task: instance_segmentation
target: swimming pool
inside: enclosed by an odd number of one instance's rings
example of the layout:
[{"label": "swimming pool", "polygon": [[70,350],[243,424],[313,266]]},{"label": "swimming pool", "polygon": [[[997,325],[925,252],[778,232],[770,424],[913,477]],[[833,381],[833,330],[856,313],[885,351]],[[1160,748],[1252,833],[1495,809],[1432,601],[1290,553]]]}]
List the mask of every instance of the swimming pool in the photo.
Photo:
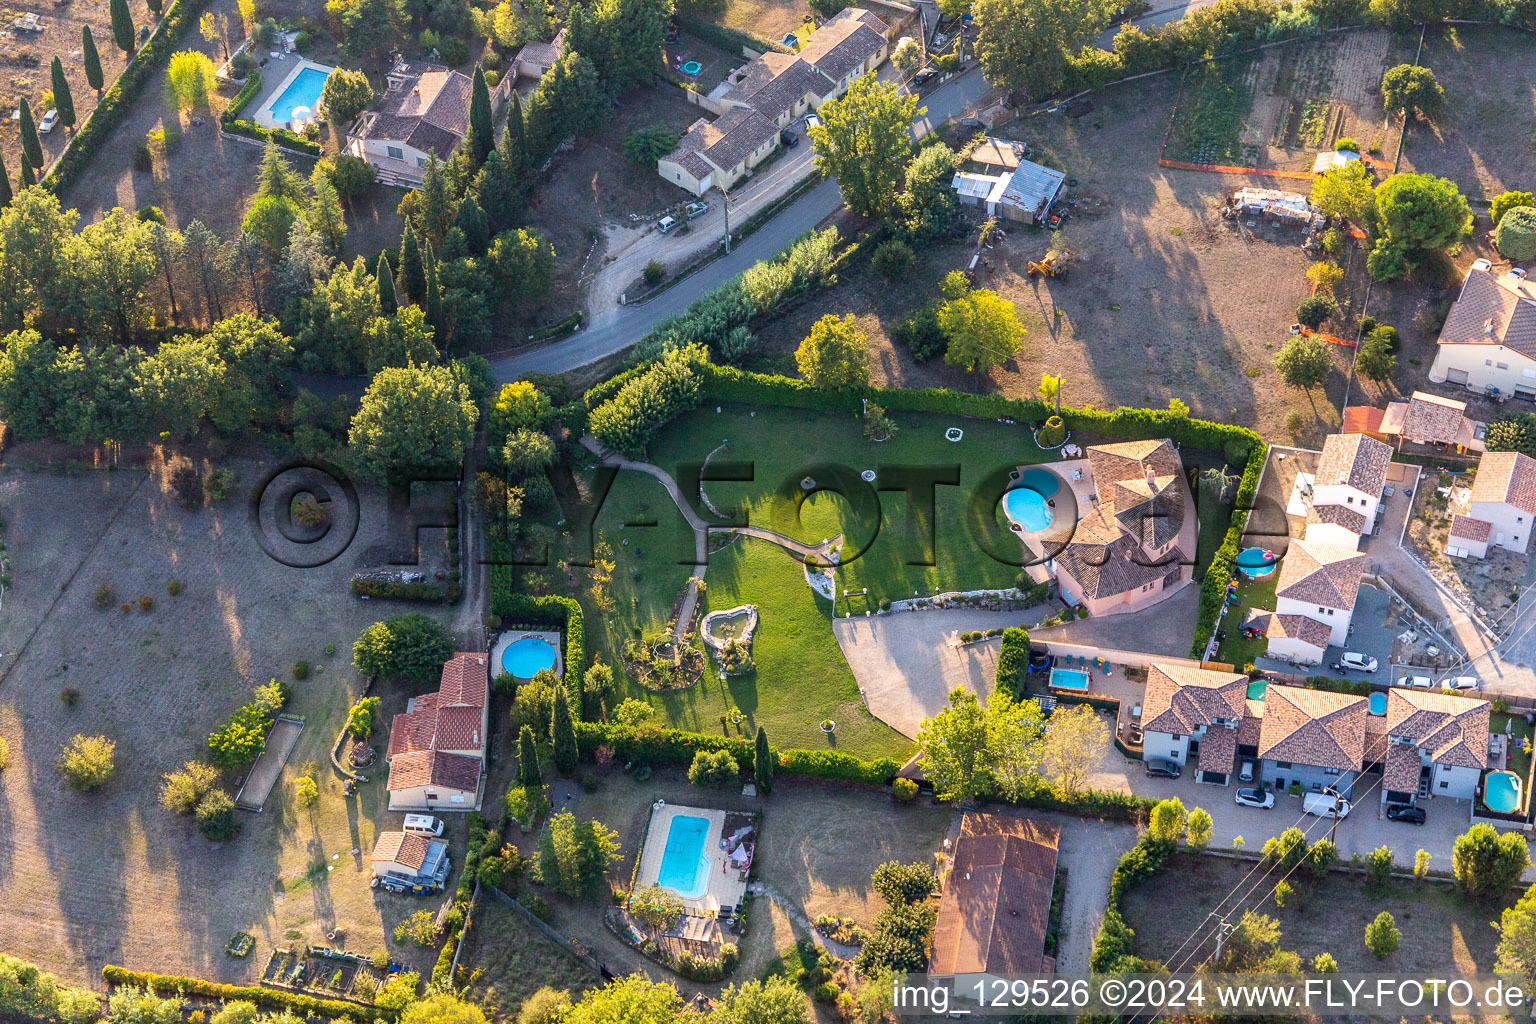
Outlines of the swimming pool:
[{"label": "swimming pool", "polygon": [[1023,471],[1018,482],[1023,486],[1032,489],[1047,498],[1054,496],[1060,488],[1060,478],[1054,473],[1048,470],[1040,468],[1030,468]]},{"label": "swimming pool", "polygon": [[266,106],[265,114],[277,126],[287,126],[293,119],[295,108],[307,107],[312,116],[316,114],[325,83],[334,68],[326,68],[316,65],[310,65],[302,68],[288,83],[281,93]]},{"label": "swimming pool", "polygon": [[1514,813],[1520,809],[1521,797],[1521,782],[1518,776],[1513,773],[1505,771],[1496,771],[1488,774],[1484,783],[1483,803],[1491,810],[1502,813]]},{"label": "swimming pool", "polygon": [[1037,532],[1048,529],[1054,521],[1054,512],[1048,505],[1046,496],[1027,486],[1020,486],[1007,491],[1003,498],[1004,509],[1010,520],[1026,532]]},{"label": "swimming pool", "polygon": [[1261,679],[1250,682],[1247,688],[1246,695],[1247,699],[1264,702],[1267,690],[1267,681]]},{"label": "swimming pool", "polygon": [[519,639],[510,644],[503,652],[501,658],[503,670],[518,678],[530,679],[541,670],[552,668],[555,662],[556,654],[555,648],[542,638],[529,636]]},{"label": "swimming pool", "polygon": [[1053,668],[1051,672],[1049,687],[1060,689],[1087,692],[1089,688],[1089,680],[1087,671],[1075,669]]},{"label": "swimming pool", "polygon": [[1382,692],[1372,692],[1369,697],[1369,715],[1382,716],[1386,715],[1388,698],[1386,693]]},{"label": "swimming pool", "polygon": [[1273,553],[1257,547],[1242,550],[1237,557],[1236,564],[1245,576],[1251,579],[1258,579],[1266,577],[1273,573],[1278,562]]},{"label": "swimming pool", "polygon": [[697,899],[706,892],[710,861],[704,856],[705,840],[709,826],[708,819],[696,816],[679,814],[673,817],[670,823],[656,884],[672,890],[685,899]]}]

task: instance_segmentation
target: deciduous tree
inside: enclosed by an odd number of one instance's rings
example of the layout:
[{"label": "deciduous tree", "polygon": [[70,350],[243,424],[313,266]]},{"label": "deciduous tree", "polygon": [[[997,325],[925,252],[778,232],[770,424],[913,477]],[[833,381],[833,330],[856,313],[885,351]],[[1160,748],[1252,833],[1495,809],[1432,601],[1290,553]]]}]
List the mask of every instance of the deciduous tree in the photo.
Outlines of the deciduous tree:
[{"label": "deciduous tree", "polygon": [[1079,792],[1095,769],[1098,759],[1110,741],[1109,730],[1091,707],[1079,706],[1059,709],[1052,715],[1049,729],[1045,732],[1042,756],[1042,772],[1057,790],[1069,797]]},{"label": "deciduous tree", "polygon": [[1290,338],[1275,359],[1275,365],[1283,381],[1290,386],[1308,390],[1324,381],[1330,372],[1332,363],[1328,343],[1319,337],[1298,335]]},{"label": "deciduous tree", "polygon": [[974,289],[957,298],[950,298],[938,312],[938,322],[948,340],[945,356],[946,363],[959,366],[979,376],[1001,364],[1021,349],[1025,329],[1019,319],[1013,303],[989,289]]},{"label": "deciduous tree", "polygon": [[340,68],[331,72],[326,80],[322,91],[321,104],[326,117],[338,132],[344,133],[349,125],[373,104],[374,92],[364,72]]},{"label": "deciduous tree", "polygon": [[796,365],[806,381],[817,387],[838,390],[869,385],[869,359],[864,337],[853,315],[826,314],[813,324],[810,333],[800,344],[795,354]]},{"label": "deciduous tree", "polygon": [[1116,8],[1110,0],[974,0],[971,6],[978,34],[974,49],[989,82],[1010,91],[1022,93],[1033,99],[1043,99],[1058,89],[1070,58],[1092,43],[1108,23]]},{"label": "deciduous tree", "polygon": [[1416,113],[1429,119],[1443,107],[1445,96],[1443,88],[1439,85],[1432,70],[1422,65],[1400,64],[1384,72],[1381,84],[1381,90],[1386,110],[1408,114]]},{"label": "deciduous tree", "polygon": [[949,693],[947,706],[920,724],[916,740],[919,751],[919,763],[926,778],[935,786],[935,795],[940,799],[962,803],[972,800],[986,789],[990,782],[986,716],[974,693],[962,687],[956,687]]},{"label": "deciduous tree", "polygon": [[1357,161],[1334,167],[1313,181],[1311,201],[1323,215],[1361,221],[1374,205],[1374,179],[1369,169]]},{"label": "deciduous tree", "polygon": [[1456,840],[1453,848],[1452,863],[1453,875],[1458,886],[1467,896],[1492,898],[1504,894],[1521,876],[1530,863],[1529,855],[1523,838],[1517,833],[1500,833],[1491,825],[1479,824],[1473,826]]},{"label": "deciduous tree", "polygon": [[924,112],[915,96],[904,95],[894,83],[881,83],[874,73],[858,77],[845,95],[826,104],[818,111],[823,123],[808,130],[822,177],[836,179],[847,207],[863,217],[881,217],[894,210],[897,198],[897,185],[911,153],[911,128],[913,119]]}]

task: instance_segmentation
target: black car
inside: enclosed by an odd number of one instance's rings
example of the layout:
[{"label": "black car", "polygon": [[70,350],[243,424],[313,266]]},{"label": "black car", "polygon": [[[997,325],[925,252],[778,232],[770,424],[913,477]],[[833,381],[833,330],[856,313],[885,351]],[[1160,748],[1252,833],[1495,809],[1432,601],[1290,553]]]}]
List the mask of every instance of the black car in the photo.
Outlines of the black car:
[{"label": "black car", "polygon": [[1407,804],[1389,804],[1386,809],[1386,816],[1389,820],[1398,821],[1419,825],[1425,824],[1426,814],[1422,808]]},{"label": "black car", "polygon": [[937,69],[933,68],[925,68],[917,73],[912,80],[914,85],[919,86],[924,85],[933,79],[937,74]]},{"label": "black car", "polygon": [[781,143],[788,147],[793,147],[797,145],[799,140],[798,136],[786,129],[781,131],[780,136]]},{"label": "black car", "polygon": [[1180,777],[1181,771],[1179,764],[1169,761],[1153,759],[1145,761],[1145,770],[1148,777],[1159,777],[1173,779]]}]

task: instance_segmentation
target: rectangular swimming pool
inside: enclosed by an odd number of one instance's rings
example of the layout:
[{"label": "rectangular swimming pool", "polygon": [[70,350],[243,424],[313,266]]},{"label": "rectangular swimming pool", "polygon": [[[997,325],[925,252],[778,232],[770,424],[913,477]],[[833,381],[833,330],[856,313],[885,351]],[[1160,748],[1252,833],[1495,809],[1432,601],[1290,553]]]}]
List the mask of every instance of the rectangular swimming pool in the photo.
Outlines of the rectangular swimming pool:
[{"label": "rectangular swimming pool", "polygon": [[706,893],[710,861],[704,856],[705,841],[709,828],[708,818],[679,814],[671,819],[657,879],[659,886],[671,889],[684,899],[696,899]]},{"label": "rectangular swimming pool", "polygon": [[267,105],[267,113],[273,123],[283,127],[293,120],[293,113],[296,108],[307,107],[313,116],[317,111],[325,83],[333,69],[326,69],[316,66],[303,67],[280,93]]},{"label": "rectangular swimming pool", "polygon": [[1053,688],[1083,692],[1087,692],[1089,688],[1089,681],[1088,674],[1085,670],[1075,669],[1053,668],[1049,680],[1049,686]]}]

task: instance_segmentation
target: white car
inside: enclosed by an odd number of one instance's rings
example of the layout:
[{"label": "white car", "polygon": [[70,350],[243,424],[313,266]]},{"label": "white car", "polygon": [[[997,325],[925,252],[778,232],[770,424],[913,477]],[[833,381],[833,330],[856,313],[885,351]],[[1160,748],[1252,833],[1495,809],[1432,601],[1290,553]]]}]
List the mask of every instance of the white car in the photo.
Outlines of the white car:
[{"label": "white car", "polygon": [[405,815],[403,827],[406,832],[429,835],[434,837],[441,836],[444,830],[444,824],[442,820],[430,815],[413,813]]},{"label": "white car", "polygon": [[1477,690],[1480,686],[1479,678],[1472,676],[1459,676],[1444,680],[1441,684],[1443,688],[1455,690]]},{"label": "white car", "polygon": [[1378,663],[1376,658],[1354,652],[1347,652],[1342,655],[1340,662],[1335,664],[1336,669],[1347,671],[1354,670],[1368,673],[1377,671]]},{"label": "white car", "polygon": [[668,234],[677,227],[679,222],[673,216],[665,216],[658,221],[656,226],[658,231],[663,235]]},{"label": "white car", "polygon": [[1399,679],[1396,685],[1409,688],[1427,689],[1431,688],[1432,682],[1430,678],[1426,676],[1406,676]]},{"label": "white car", "polygon": [[1236,790],[1235,801],[1237,805],[1265,809],[1273,808],[1275,801],[1275,797],[1273,792],[1254,787],[1255,788],[1240,788]]},{"label": "white car", "polygon": [[823,123],[816,113],[806,114],[805,123],[806,129],[819,126]]},{"label": "white car", "polygon": [[57,124],[59,115],[57,109],[51,109],[46,112],[37,126],[40,133],[47,134],[51,132]]}]

